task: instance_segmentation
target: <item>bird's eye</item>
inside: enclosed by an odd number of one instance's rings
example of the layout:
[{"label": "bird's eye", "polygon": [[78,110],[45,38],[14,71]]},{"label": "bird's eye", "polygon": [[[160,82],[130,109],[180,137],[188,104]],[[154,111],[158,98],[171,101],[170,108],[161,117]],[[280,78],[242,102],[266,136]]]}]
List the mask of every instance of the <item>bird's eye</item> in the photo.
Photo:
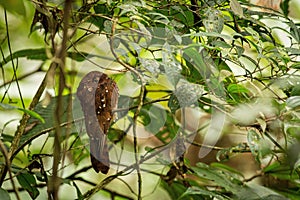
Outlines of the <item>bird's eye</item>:
[{"label": "bird's eye", "polygon": [[96,83],[100,82],[99,81],[99,79],[97,78],[93,78],[93,82]]}]

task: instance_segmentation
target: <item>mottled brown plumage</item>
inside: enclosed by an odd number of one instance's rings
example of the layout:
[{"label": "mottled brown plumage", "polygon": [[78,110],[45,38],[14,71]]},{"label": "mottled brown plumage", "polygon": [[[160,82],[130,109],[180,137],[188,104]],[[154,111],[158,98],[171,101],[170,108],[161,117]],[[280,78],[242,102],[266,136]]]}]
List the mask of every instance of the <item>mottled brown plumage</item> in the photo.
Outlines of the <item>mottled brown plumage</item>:
[{"label": "mottled brown plumage", "polygon": [[94,169],[97,173],[100,171],[105,174],[109,171],[109,156],[107,142],[107,135],[110,124],[113,118],[113,110],[117,108],[118,98],[118,88],[115,82],[111,79],[105,74],[97,71],[92,71],[85,76],[81,81],[77,90],[77,95],[80,101],[84,115],[85,119],[86,130],[88,135],[90,139],[90,148],[91,162]]}]

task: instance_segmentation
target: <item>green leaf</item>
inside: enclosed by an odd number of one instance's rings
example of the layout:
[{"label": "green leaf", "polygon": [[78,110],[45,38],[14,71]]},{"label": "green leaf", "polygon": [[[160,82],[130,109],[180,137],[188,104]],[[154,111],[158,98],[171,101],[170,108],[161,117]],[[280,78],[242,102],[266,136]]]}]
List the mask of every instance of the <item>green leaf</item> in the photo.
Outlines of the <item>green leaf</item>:
[{"label": "green leaf", "polygon": [[229,44],[223,41],[215,40],[217,41],[213,41],[211,44],[216,47],[227,48],[232,48],[232,45]]},{"label": "green leaf", "polygon": [[281,0],[280,6],[282,10],[284,15],[287,17],[289,13],[289,4],[290,0],[283,0],[282,2]]},{"label": "green leaf", "polygon": [[37,113],[31,110],[29,110],[21,108],[16,107],[8,104],[0,103],[0,108],[4,109],[5,110],[19,110],[30,115],[31,116],[39,120],[43,123],[45,123],[45,120]]},{"label": "green leaf", "polygon": [[186,37],[188,36],[199,37],[204,37],[202,36],[209,37],[219,37],[225,40],[233,40],[233,37],[229,35],[217,33],[218,32],[199,32],[195,33],[187,34],[183,35]]},{"label": "green leaf", "polygon": [[291,92],[291,96],[300,96],[300,84],[297,84],[293,86]]},{"label": "green leaf", "polygon": [[187,197],[194,195],[198,195],[202,197],[205,196],[209,197],[211,199],[223,200],[230,199],[229,197],[224,196],[220,194],[216,191],[211,191],[207,190],[197,187],[191,187],[187,189],[178,199],[179,200],[184,198]]},{"label": "green leaf", "polygon": [[233,193],[234,194],[238,192],[241,186],[240,185],[241,183],[233,177],[232,177],[230,173],[227,173],[227,174],[223,171],[217,170],[203,163],[197,163],[197,166],[192,168],[196,174],[199,178],[208,180],[212,181],[217,185],[224,188],[225,190]]},{"label": "green leaf", "polygon": [[181,77],[181,70],[182,72],[181,64],[174,58],[173,53],[173,52],[170,45],[167,43],[166,42],[163,46],[163,50],[164,50],[162,61],[164,72],[167,78],[171,84],[175,87],[180,79]]},{"label": "green leaf", "polygon": [[6,59],[1,62],[2,66],[3,65],[7,63],[13,59],[25,57],[28,59],[35,60],[40,60],[44,61],[47,60],[46,49],[44,48],[40,48],[38,49],[27,49],[21,50],[14,52],[10,57],[10,55],[5,58]]},{"label": "green leaf", "polygon": [[259,200],[263,199],[272,200],[286,200],[288,199],[270,189],[267,188],[256,184],[249,184],[245,187],[244,187],[236,193],[238,199],[241,200]]},{"label": "green leaf", "polygon": [[79,187],[77,185],[74,181],[73,183],[74,187],[76,188],[77,198],[79,200],[83,200],[84,199]]},{"label": "green leaf", "polygon": [[173,114],[175,114],[178,109],[180,108],[180,104],[178,99],[177,98],[175,94],[172,94],[169,99],[168,104],[168,106]]},{"label": "green leaf", "polygon": [[295,144],[290,145],[288,149],[287,156],[288,162],[291,168],[291,169],[295,170],[299,168],[300,164],[300,143],[298,142],[293,143]]},{"label": "green leaf", "polygon": [[288,165],[284,163],[280,163],[277,161],[264,168],[263,171],[264,173],[272,175],[274,177],[279,180],[287,180],[291,181],[296,180],[296,182],[297,182],[299,178],[298,174],[294,171],[293,170],[293,163],[289,163],[289,159],[288,161]]},{"label": "green leaf", "polygon": [[213,162],[215,163],[211,163],[211,165],[212,167],[221,169],[221,170],[230,172],[234,177],[241,179],[243,178],[243,174],[235,169],[227,165],[223,164],[220,162]]},{"label": "green leaf", "polygon": [[129,15],[133,14],[133,15],[138,13],[137,11],[137,7],[133,4],[135,3],[130,2],[126,2],[128,3],[118,4],[118,8],[122,9],[121,10],[120,16],[127,14]]},{"label": "green leaf", "polygon": [[[78,166],[79,165],[83,162],[82,161],[90,157],[89,152],[86,147],[84,141],[78,138],[73,141],[72,146],[76,147],[77,148],[73,148],[70,152],[72,156],[74,165]],[[76,134],[76,138],[78,135],[79,134]]]},{"label": "green leaf", "polygon": [[186,67],[183,67],[181,75],[188,81],[192,83],[202,83],[203,81],[202,75],[200,74],[194,65],[187,61],[186,63]]},{"label": "green leaf", "polygon": [[141,63],[146,70],[151,73],[151,76],[157,77],[161,72],[159,66],[160,68],[160,66],[159,62],[154,59],[145,59],[141,58],[139,59]]},{"label": "green leaf", "polygon": [[[286,197],[291,200],[298,200],[300,196],[300,192],[299,192],[298,188],[294,188],[296,189],[284,189],[284,191],[279,189],[277,190],[280,194],[285,196]],[[280,200],[279,198],[278,200]]]},{"label": "green leaf", "polygon": [[216,94],[216,96],[223,97],[225,96],[225,91],[223,86],[218,80],[217,76],[218,70],[210,56],[208,52],[204,49],[200,50],[200,52],[198,52],[195,48],[191,46],[191,47],[184,49],[184,56],[187,61],[194,65],[196,69],[201,75],[204,80],[206,80],[206,84],[209,88],[212,93]]},{"label": "green leaf", "polygon": [[175,115],[169,112],[167,112],[167,116],[166,121],[164,125],[159,132],[154,135],[159,139],[159,140],[165,144],[169,143],[171,141],[175,138],[178,133],[179,129],[179,127],[176,123],[176,120]]},{"label": "green leaf", "polygon": [[[88,21],[90,22],[99,28],[100,32],[104,29],[104,23],[106,19],[102,17],[98,16],[91,16]],[[103,4],[97,4],[94,6],[94,10],[96,14],[107,15],[110,13],[108,9],[107,5]]]},{"label": "green leaf", "polygon": [[287,47],[286,49],[287,53],[289,53],[293,55],[300,55],[300,50],[297,48],[293,48]]},{"label": "green leaf", "polygon": [[170,16],[172,16],[177,20],[183,24],[188,27],[194,25],[194,16],[191,10],[189,10],[186,6],[178,5],[179,6],[175,5],[177,6],[172,6],[171,13],[170,11]]},{"label": "green leaf", "polygon": [[286,106],[292,109],[294,109],[300,106],[300,96],[291,96],[293,97],[289,97],[286,101]]},{"label": "green leaf", "polygon": [[[38,136],[51,132],[54,128],[55,127],[54,122],[54,118],[53,120],[55,110],[57,103],[57,97],[53,97],[52,99],[51,97],[50,103],[46,106],[41,102],[37,104],[33,111],[39,114],[47,123],[43,123],[37,122],[38,121],[34,118],[30,118],[28,122],[28,124],[34,124],[34,126],[24,134],[21,138],[20,145],[24,144],[22,143],[27,143]],[[62,103],[63,107],[62,110],[61,123],[66,123],[68,118],[68,108],[69,98],[73,98],[73,96],[71,95],[67,95],[62,97]],[[75,117],[77,117],[73,120],[77,119],[80,124],[80,120],[83,116],[81,109],[80,103],[79,103],[76,98],[73,103],[74,103],[73,110],[72,110],[74,118]],[[73,131],[76,133],[77,129]],[[61,135],[62,138],[65,135]]]},{"label": "green leaf", "polygon": [[226,148],[219,150],[217,153],[216,157],[217,161],[222,162],[220,161],[224,162],[229,160],[231,155],[233,154],[232,151],[232,149],[230,148]]},{"label": "green leaf", "polygon": [[26,14],[25,6],[24,5],[24,1],[22,0],[0,0],[0,5],[4,8],[10,12],[25,16]]},{"label": "green leaf", "polygon": [[123,130],[111,128],[110,127],[108,135],[108,139],[112,142],[115,143],[122,140],[126,135],[126,132]]},{"label": "green leaf", "polygon": [[[84,61],[88,58],[95,57],[102,57],[100,56],[96,56],[96,55],[83,52],[67,52],[67,57],[71,58],[73,60],[80,62]],[[105,59],[107,59],[106,57]]]},{"label": "green leaf", "polygon": [[19,183],[22,187],[23,188],[28,192],[32,199],[36,199],[39,194],[39,192],[36,187],[36,181],[33,175],[28,173],[19,173],[21,174],[17,175],[17,179]]},{"label": "green leaf", "polygon": [[290,136],[299,140],[297,141],[300,141],[300,127],[298,126],[291,126],[287,128],[286,133]]},{"label": "green leaf", "polygon": [[228,84],[227,91],[230,93],[237,94],[244,93],[248,93],[249,91],[248,89],[241,85],[237,84],[230,84],[229,86]]},{"label": "green leaf", "polygon": [[211,32],[216,33],[221,33],[223,29],[224,25],[224,19],[223,15],[221,11],[212,7],[209,7],[204,14],[203,23],[204,27],[205,25],[206,32],[211,33]]},{"label": "green leaf", "polygon": [[257,132],[253,130],[249,130],[247,135],[248,145],[252,153],[255,157],[258,162],[260,162],[260,159],[271,153],[272,153],[270,142],[270,141],[266,139],[261,137]]},{"label": "green leaf", "polygon": [[[3,65],[4,65],[13,59],[19,58],[23,58],[24,57],[30,60],[39,60],[44,61],[48,59],[48,57],[46,53],[47,50],[44,48],[40,48],[36,49],[27,49],[21,50],[14,52],[10,57],[10,55],[5,58],[1,63]],[[83,52],[67,52],[67,57],[68,57],[76,61],[81,62],[85,60],[86,60],[87,57],[98,57],[102,58],[102,56],[100,56]]]},{"label": "green leaf", "polygon": [[290,35],[294,37],[294,38],[299,44],[300,40],[300,30],[295,23],[291,20],[290,19],[288,24],[290,29]]},{"label": "green leaf", "polygon": [[0,199],[3,200],[11,200],[11,199],[8,192],[4,189],[2,188],[0,188]]},{"label": "green leaf", "polygon": [[161,182],[161,186],[167,191],[171,198],[172,199],[177,199],[186,191],[186,187],[181,183],[177,181],[175,181],[170,185],[166,183],[168,182],[162,181]]},{"label": "green leaf", "polygon": [[249,130],[247,136],[248,144],[250,149],[252,153],[256,158],[259,162],[258,153],[258,145],[261,138],[260,137],[258,133],[257,135],[257,132],[253,130]]},{"label": "green leaf", "polygon": [[160,106],[158,105],[153,104],[145,106],[141,109],[140,116],[142,119],[143,124],[148,132],[155,134],[163,127],[166,121],[166,110]]},{"label": "green leaf", "polygon": [[4,110],[13,110],[18,108],[9,104],[1,103],[0,104],[0,108]]},{"label": "green leaf", "polygon": [[229,79],[233,78],[233,73],[230,71],[222,69],[220,72],[219,81],[221,82],[227,80],[231,80]]},{"label": "green leaf", "polygon": [[130,107],[134,106],[136,102],[134,102],[133,98],[129,96],[124,95],[120,95],[118,99],[118,109],[124,109],[124,111],[119,111],[118,110],[117,115],[119,119],[127,115],[128,112]]},{"label": "green leaf", "polygon": [[45,123],[45,121],[42,116],[37,113],[31,110],[24,109],[20,108],[17,108],[18,110],[23,111],[23,112],[28,114],[33,117],[39,120],[43,123]]},{"label": "green leaf", "polygon": [[243,17],[243,9],[240,4],[237,0],[230,0],[230,6],[232,10],[234,13],[235,14],[239,16],[239,17]]},{"label": "green leaf", "polygon": [[293,64],[292,63],[291,68],[297,69],[300,69],[300,63],[298,62]]},{"label": "green leaf", "polygon": [[189,59],[190,61],[190,63],[194,64],[194,65],[199,73],[205,78],[208,78],[210,76],[211,72],[210,68],[209,67],[205,62],[203,58],[199,52],[194,48],[188,48],[184,50],[184,52]]},{"label": "green leaf", "polygon": [[279,162],[275,162],[269,165],[263,169],[263,172],[267,173],[271,173],[276,171],[277,170],[282,170],[282,167]]},{"label": "green leaf", "polygon": [[150,153],[155,151],[153,147],[146,146],[144,149],[147,153]]},{"label": "green leaf", "polygon": [[191,83],[187,81],[184,79],[180,79],[177,85],[176,84],[176,89],[173,94],[175,95],[181,108],[195,104],[197,104],[198,100],[202,95],[204,92],[204,88],[202,85]]}]

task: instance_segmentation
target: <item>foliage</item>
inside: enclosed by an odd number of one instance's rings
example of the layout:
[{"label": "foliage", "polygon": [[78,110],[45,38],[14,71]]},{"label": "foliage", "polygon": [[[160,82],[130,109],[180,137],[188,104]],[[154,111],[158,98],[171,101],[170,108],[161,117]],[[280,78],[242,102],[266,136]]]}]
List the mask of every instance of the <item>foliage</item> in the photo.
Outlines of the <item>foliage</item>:
[{"label": "foliage", "polygon": [[[117,197],[121,199],[150,199],[165,193],[171,199],[299,199],[300,151],[300,116],[299,112],[300,104],[299,61],[300,25],[289,17],[289,0],[283,0],[280,5],[282,12],[252,4],[246,0],[112,1],[50,1],[42,0],[27,2],[17,1],[0,2],[4,14],[0,26],[7,35],[1,35],[1,72],[3,80],[0,85],[2,94],[0,108],[8,113],[22,111],[22,117],[18,126],[8,129],[11,119],[1,119],[1,143],[0,199],[10,199],[13,194],[20,200],[21,195],[34,199],[44,195],[51,199],[57,199],[65,194],[58,193],[62,188],[71,187],[72,198],[85,199],[93,195]],[[117,116],[108,133],[112,168],[107,176],[95,176],[89,162],[88,139],[85,132],[84,118],[75,93],[80,77],[92,70],[98,70],[109,74],[117,83],[120,89],[119,106],[115,112]],[[9,19],[17,16],[24,21],[30,14],[31,24],[24,25],[28,33],[22,29],[24,35],[18,36],[9,31],[13,24]],[[39,85],[33,81],[37,91],[33,96],[27,97],[22,86],[34,74],[43,74]],[[236,157],[251,154],[251,159],[244,162],[254,162],[257,170],[239,171],[239,166],[232,161]],[[35,45],[25,45],[20,49],[16,41],[17,37],[27,38],[28,34]],[[222,137],[232,139],[238,135],[240,140],[221,146],[217,143]],[[209,157],[215,151],[213,162],[198,159],[202,155]],[[201,120],[192,128],[189,119]],[[198,151],[190,152],[189,147],[198,147]],[[123,190],[116,189],[113,184],[118,184]],[[26,65],[26,61],[32,61],[33,65]],[[197,114],[207,116],[200,119]],[[196,164],[188,158],[197,160]]]}]

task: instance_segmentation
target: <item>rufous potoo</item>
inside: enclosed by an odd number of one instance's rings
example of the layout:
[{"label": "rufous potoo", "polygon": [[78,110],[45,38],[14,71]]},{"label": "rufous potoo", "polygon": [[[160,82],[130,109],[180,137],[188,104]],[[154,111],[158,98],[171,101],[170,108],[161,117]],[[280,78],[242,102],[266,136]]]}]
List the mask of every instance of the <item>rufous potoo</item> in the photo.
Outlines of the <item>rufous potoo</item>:
[{"label": "rufous potoo", "polygon": [[92,166],[98,174],[99,171],[106,175],[110,167],[109,155],[108,148],[107,139],[107,135],[111,122],[113,119],[113,110],[117,108],[118,100],[118,88],[116,83],[105,74],[97,71],[92,71],[82,78],[77,90],[77,96],[79,100],[84,114],[85,120],[86,131],[89,137],[90,141],[90,153]]}]

